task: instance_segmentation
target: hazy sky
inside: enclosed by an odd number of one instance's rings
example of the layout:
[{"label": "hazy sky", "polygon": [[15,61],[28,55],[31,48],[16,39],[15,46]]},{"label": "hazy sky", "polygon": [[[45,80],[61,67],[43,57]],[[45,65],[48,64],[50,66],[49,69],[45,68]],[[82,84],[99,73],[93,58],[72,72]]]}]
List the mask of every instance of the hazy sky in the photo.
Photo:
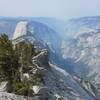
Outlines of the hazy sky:
[{"label": "hazy sky", "polygon": [[65,20],[76,17],[91,16],[95,16],[100,15],[100,0],[0,0],[0,16],[23,16],[38,17],[36,16],[41,17],[54,17]]}]

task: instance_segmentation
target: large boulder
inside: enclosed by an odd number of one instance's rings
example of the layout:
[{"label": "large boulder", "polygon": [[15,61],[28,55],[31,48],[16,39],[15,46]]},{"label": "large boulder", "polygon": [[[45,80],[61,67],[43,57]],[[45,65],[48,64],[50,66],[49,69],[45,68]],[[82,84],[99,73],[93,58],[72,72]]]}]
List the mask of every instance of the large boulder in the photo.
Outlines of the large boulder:
[{"label": "large boulder", "polygon": [[40,100],[47,100],[49,97],[49,91],[47,87],[37,86],[33,86],[33,88],[32,88],[34,92],[34,95],[36,95],[40,96]]},{"label": "large boulder", "polygon": [[38,96],[31,97],[27,97],[13,94],[12,93],[0,92],[0,100],[40,100]]},{"label": "large boulder", "polygon": [[7,83],[9,82],[5,81],[3,82],[1,82],[0,85],[0,92],[6,92],[7,90]]}]

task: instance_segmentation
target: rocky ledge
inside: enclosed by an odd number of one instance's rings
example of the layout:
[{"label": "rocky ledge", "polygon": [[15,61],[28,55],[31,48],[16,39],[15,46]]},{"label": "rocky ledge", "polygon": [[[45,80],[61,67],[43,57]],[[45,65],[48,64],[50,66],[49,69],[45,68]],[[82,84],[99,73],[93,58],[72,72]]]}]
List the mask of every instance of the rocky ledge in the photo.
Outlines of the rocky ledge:
[{"label": "rocky ledge", "polygon": [[1,92],[0,93],[0,100],[41,100],[36,96],[32,97],[28,97],[16,95],[11,93]]}]

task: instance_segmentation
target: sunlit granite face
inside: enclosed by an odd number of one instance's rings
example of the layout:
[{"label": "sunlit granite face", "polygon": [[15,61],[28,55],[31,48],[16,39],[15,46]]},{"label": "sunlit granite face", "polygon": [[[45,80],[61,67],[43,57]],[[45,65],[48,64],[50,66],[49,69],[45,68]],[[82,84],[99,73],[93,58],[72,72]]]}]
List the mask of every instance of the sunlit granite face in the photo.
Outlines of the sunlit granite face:
[{"label": "sunlit granite face", "polygon": [[19,37],[23,36],[27,34],[27,23],[28,25],[27,21],[22,21],[17,24],[14,34],[13,39],[13,40]]}]

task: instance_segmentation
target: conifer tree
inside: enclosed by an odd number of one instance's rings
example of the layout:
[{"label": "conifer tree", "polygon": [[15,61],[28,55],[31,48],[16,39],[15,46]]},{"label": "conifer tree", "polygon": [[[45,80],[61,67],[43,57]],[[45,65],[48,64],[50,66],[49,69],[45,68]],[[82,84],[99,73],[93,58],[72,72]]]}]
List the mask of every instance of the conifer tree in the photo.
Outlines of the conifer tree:
[{"label": "conifer tree", "polygon": [[16,54],[15,55],[15,50],[13,49],[13,45],[11,41],[12,40],[9,40],[8,36],[6,34],[2,34],[0,37],[0,67],[9,80],[12,80],[14,77],[14,75],[16,71],[18,68],[18,58]]}]

